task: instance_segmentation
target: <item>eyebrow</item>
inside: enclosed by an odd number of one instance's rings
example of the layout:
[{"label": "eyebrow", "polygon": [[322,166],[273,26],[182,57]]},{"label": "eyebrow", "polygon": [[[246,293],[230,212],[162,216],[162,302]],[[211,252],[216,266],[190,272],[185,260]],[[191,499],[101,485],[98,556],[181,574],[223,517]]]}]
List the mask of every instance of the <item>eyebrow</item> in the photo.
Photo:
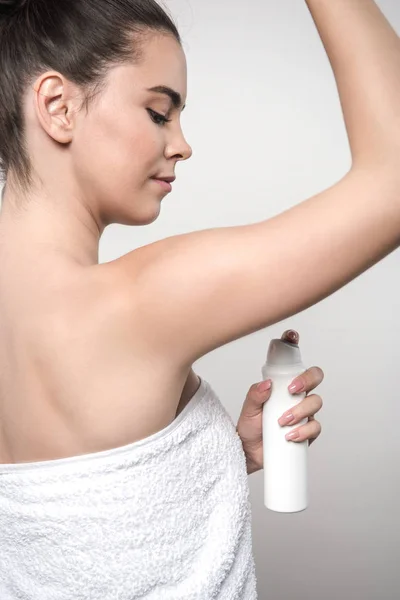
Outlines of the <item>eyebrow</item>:
[{"label": "eyebrow", "polygon": [[182,111],[184,110],[186,105],[183,106],[182,105],[182,98],[180,94],[176,91],[166,86],[156,86],[148,89],[147,91],[154,92],[166,95],[170,98],[173,104],[174,108],[178,109],[182,106]]}]

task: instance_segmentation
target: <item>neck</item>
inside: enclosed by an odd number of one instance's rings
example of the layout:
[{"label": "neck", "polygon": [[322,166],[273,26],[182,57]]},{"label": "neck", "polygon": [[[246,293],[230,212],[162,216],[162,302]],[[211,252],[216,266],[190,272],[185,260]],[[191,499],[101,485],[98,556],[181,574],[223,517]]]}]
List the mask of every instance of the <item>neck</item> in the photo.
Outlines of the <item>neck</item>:
[{"label": "neck", "polygon": [[3,197],[0,215],[0,250],[6,250],[6,255],[15,259],[26,256],[39,258],[48,261],[53,258],[64,259],[82,266],[90,266],[98,263],[98,257],[99,243],[102,231],[89,209],[76,199],[69,199],[68,206],[56,197],[51,199],[33,194],[23,199],[23,204],[18,196],[7,186]]}]

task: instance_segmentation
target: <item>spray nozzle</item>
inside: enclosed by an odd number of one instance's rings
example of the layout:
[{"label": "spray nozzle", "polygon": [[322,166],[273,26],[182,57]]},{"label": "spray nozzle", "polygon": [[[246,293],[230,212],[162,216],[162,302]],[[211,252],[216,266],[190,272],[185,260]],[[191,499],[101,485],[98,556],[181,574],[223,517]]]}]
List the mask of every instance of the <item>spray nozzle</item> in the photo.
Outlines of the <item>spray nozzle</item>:
[{"label": "spray nozzle", "polygon": [[293,365],[302,363],[301,353],[298,344],[290,342],[286,340],[276,339],[273,339],[270,344],[267,357],[267,365]]}]

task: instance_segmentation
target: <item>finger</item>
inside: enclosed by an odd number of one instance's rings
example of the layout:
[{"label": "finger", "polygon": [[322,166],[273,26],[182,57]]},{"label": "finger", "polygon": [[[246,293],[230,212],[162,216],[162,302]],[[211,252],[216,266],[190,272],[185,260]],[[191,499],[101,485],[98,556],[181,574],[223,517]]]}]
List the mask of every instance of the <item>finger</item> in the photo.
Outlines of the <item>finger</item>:
[{"label": "finger", "polygon": [[294,394],[306,392],[307,393],[311,391],[321,384],[324,379],[324,373],[321,368],[317,367],[312,367],[299,376],[295,378],[288,388],[290,393]]},{"label": "finger", "polygon": [[271,396],[272,380],[267,380],[258,384],[253,384],[250,388],[248,392],[243,406],[241,415],[246,418],[251,418],[259,415],[262,410],[265,403]]},{"label": "finger", "polygon": [[289,433],[285,436],[288,441],[293,441],[299,443],[308,440],[312,443],[314,441],[320,436],[322,429],[320,422],[316,420],[310,420],[308,423],[296,429]]},{"label": "finger", "polygon": [[317,395],[310,395],[282,415],[278,421],[281,426],[295,425],[304,419],[314,417],[315,414],[320,411],[323,405],[323,402],[321,397]]},{"label": "finger", "polygon": [[294,330],[286,330],[281,337],[281,340],[290,342],[298,345],[299,343],[300,337],[298,332]]}]

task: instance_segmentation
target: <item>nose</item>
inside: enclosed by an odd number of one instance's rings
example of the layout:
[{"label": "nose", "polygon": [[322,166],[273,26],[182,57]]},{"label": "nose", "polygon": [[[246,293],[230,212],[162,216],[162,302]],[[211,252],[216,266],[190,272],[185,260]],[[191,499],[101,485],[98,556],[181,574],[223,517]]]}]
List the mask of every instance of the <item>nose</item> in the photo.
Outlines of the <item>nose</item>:
[{"label": "nose", "polygon": [[165,152],[165,155],[167,159],[173,158],[178,161],[182,161],[187,160],[192,156],[193,152],[192,148],[187,142],[180,127],[178,134],[174,135],[167,145]]}]

